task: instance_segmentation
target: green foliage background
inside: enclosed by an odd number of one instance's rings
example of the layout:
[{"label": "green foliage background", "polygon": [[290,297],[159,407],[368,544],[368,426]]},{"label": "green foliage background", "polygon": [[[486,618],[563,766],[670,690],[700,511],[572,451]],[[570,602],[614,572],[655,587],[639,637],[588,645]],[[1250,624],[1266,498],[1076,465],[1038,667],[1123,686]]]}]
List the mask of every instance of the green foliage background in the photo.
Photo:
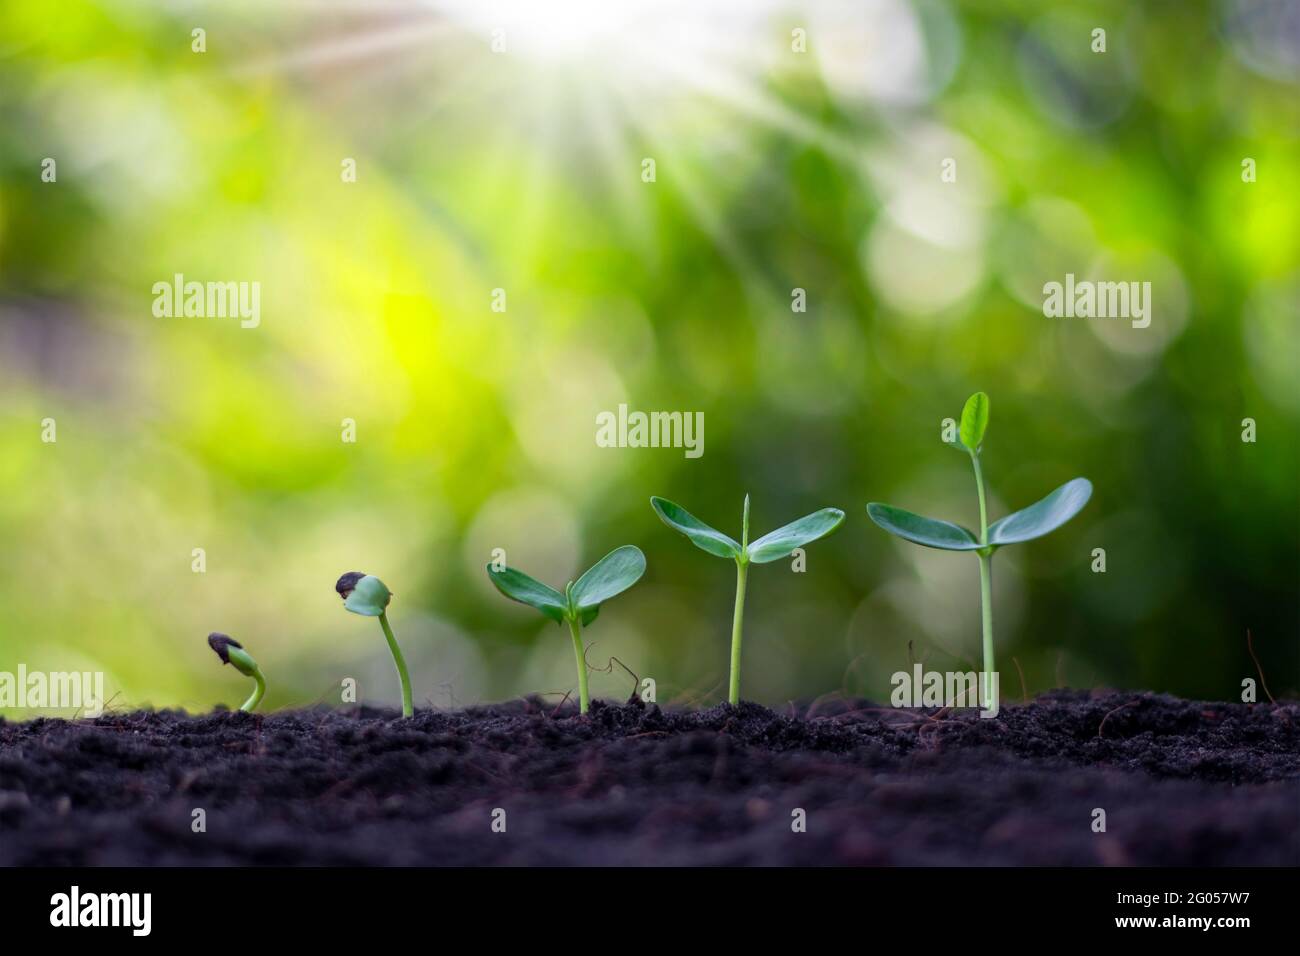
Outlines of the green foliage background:
[{"label": "green foliage background", "polygon": [[[863,506],[875,499],[972,525],[977,504],[967,461],[940,446],[940,422],[983,388],[992,396],[985,445],[992,519],[1086,475],[1097,491],[1085,512],[1050,538],[1000,553],[994,574],[1002,687],[1019,697],[1018,663],[1030,693],[1062,683],[1150,689],[1232,700],[1254,672],[1244,638],[1253,634],[1273,691],[1295,690],[1300,583],[1300,42],[1277,2],[725,4],[730,13],[695,23],[706,4],[679,5],[591,38],[579,53],[493,54],[482,26],[457,6],[74,1],[0,6],[0,669],[104,669],[115,707],[239,704],[244,683],[214,660],[203,639],[212,629],[241,639],[269,676],[268,706],[337,702],[340,678],[354,676],[366,701],[397,701],[390,661],[374,623],[344,613],[331,585],[343,570],[380,575],[396,593],[390,615],[411,666],[418,700],[444,707],[573,687],[572,663],[562,631],[502,599],[482,571],[493,550],[556,587],[615,546],[636,543],[650,568],[590,629],[593,664],[613,659],[658,683],[660,701],[712,702],[724,696],[733,572],[664,528],[648,506],[654,493],[737,536],[743,495],[752,494],[755,535],[828,504],[849,514],[836,536],[808,548],[806,573],[760,568],[748,583],[745,696],[773,704],[835,692],[882,698],[913,652],[931,667],[975,667],[980,652],[976,561],[908,546],[870,525]],[[1153,325],[1043,317],[1041,286],[1067,274],[1152,282]],[[597,448],[594,415],[626,401],[633,409],[703,411],[706,451]],[[151,285],[182,272],[188,279],[261,282],[262,321],[154,318]],[[619,45],[678,16],[705,53],[641,58]],[[632,680],[617,663],[593,677],[593,695],[623,697]],[[808,53],[790,52],[791,29],[808,29]],[[191,53],[191,29],[207,29],[207,53]],[[807,290],[808,312],[790,311],[791,289]],[[42,444],[40,422],[57,420],[57,444]],[[1089,49],[1094,27],[1107,29],[1108,52]],[[340,441],[340,421],[355,418],[358,442]],[[44,157],[56,158],[58,183],[39,178]],[[206,549],[207,573],[191,571],[192,548]],[[1089,569],[1093,548],[1105,548],[1106,574]],[[359,180],[343,183],[340,164],[355,157]],[[641,182],[641,158],[653,157],[657,181]],[[945,158],[956,158],[957,183],[941,183]],[[1258,442],[1241,442],[1242,419],[1253,418]],[[494,313],[492,290],[504,288],[508,311]]]}]

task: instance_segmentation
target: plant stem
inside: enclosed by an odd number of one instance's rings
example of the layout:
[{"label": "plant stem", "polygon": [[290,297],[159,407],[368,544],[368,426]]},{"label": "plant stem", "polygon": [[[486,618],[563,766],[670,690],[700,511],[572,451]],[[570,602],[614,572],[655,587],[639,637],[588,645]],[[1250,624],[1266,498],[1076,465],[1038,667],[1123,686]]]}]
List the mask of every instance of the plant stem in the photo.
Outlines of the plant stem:
[{"label": "plant stem", "polygon": [[988,529],[986,503],[986,496],[980,461],[977,452],[971,452],[971,456],[977,485],[980,515],[980,536],[979,540],[981,545],[987,545],[987,537]]},{"label": "plant stem", "polygon": [[259,668],[254,670],[252,675],[256,683],[255,689],[248,699],[241,706],[240,710],[246,712],[250,712],[254,710],[263,697],[265,690],[265,683],[263,675]]},{"label": "plant stem", "polygon": [[581,624],[576,616],[568,619],[573,643],[579,684],[580,714],[587,714],[589,707],[589,694],[587,669],[581,635]]},{"label": "plant stem", "polygon": [[741,558],[736,560],[737,568],[737,583],[733,622],[730,669],[729,701],[732,706],[738,706],[740,699],[740,671],[743,618],[748,561]]},{"label": "plant stem", "polygon": [[986,494],[978,451],[972,451],[971,455],[977,486],[980,514],[980,534],[979,541],[982,547],[978,554],[980,565],[983,652],[983,670],[981,678],[984,684],[983,705],[997,707],[992,698],[992,675],[995,669],[995,653],[993,639],[992,604],[992,551],[988,549],[988,530]]},{"label": "plant stem", "polygon": [[984,707],[995,707],[996,703],[992,698],[993,692],[992,675],[995,669],[992,614],[992,554],[979,554],[980,565],[984,674],[982,678],[986,685],[982,703]]},{"label": "plant stem", "polygon": [[389,624],[385,613],[381,612],[378,617],[396,666],[400,681],[402,693],[402,706],[403,716],[407,718],[413,716],[412,694],[409,676],[404,658]]},{"label": "plant stem", "polygon": [[750,498],[747,493],[743,503],[741,554],[736,560],[737,568],[737,586],[733,619],[733,626],[731,650],[729,690],[729,701],[732,706],[737,706],[739,702],[740,670],[743,618],[748,560],[746,553],[748,542]]}]

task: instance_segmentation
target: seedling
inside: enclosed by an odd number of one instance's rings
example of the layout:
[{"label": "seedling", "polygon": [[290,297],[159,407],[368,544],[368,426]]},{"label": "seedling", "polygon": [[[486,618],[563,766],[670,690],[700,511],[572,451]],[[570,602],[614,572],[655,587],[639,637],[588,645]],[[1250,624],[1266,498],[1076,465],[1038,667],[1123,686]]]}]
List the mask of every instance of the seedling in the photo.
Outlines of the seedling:
[{"label": "seedling", "polygon": [[264,696],[265,684],[263,675],[256,661],[243,649],[242,645],[225,634],[214,632],[208,635],[208,644],[224,663],[232,665],[242,674],[253,678],[256,683],[254,691],[240,708],[241,711],[252,712]]},{"label": "seedling", "polygon": [[586,662],[580,630],[595,619],[602,603],[628,589],[640,579],[646,568],[645,556],[637,547],[629,545],[616,548],[574,581],[568,583],[563,594],[520,571],[508,567],[498,570],[492,562],[487,565],[487,572],[492,582],[504,596],[530,606],[558,624],[568,622],[572,639],[579,685],[580,713],[587,714],[590,703]]},{"label": "seedling", "polygon": [[835,508],[825,508],[797,520],[750,543],[748,539],[749,527],[749,496],[745,495],[742,520],[742,539],[740,543],[707,525],[675,503],[659,497],[651,497],[652,506],[663,522],[686,537],[699,548],[715,556],[734,559],[737,570],[737,581],[731,646],[729,702],[734,706],[739,704],[740,672],[743,616],[748,565],[769,563],[790,555],[794,550],[823,537],[835,530],[844,520],[844,512]]},{"label": "seedling", "polygon": [[987,520],[986,495],[979,454],[989,418],[989,397],[978,391],[968,399],[962,411],[958,441],[949,444],[968,452],[973,465],[979,503],[980,532],[978,537],[964,527],[954,523],[922,516],[890,505],[874,502],[867,505],[868,514],[877,525],[900,538],[931,548],[953,551],[973,551],[979,556],[982,607],[984,707],[998,707],[992,620],[992,556],[999,547],[1042,537],[1066,523],[1085,506],[1092,493],[1092,484],[1085,477],[1072,479],[1035,504],[989,524]]},{"label": "seedling", "polygon": [[408,718],[413,715],[411,684],[404,658],[386,617],[386,609],[393,595],[379,578],[354,571],[345,573],[338,579],[335,589],[343,599],[345,609],[359,615],[377,617],[394,660],[401,685],[403,716]]}]

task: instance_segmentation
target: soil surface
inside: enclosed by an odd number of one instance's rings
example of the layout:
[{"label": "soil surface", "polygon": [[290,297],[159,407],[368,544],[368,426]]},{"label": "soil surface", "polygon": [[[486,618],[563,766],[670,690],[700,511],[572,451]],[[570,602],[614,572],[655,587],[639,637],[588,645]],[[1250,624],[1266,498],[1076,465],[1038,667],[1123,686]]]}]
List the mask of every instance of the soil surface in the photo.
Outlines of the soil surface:
[{"label": "soil surface", "polygon": [[[899,711],[862,702],[792,708],[783,714],[753,704],[688,711],[595,702],[587,718],[533,700],[453,712],[419,711],[411,721],[374,709],[297,711],[276,714],[135,712],[79,721],[0,722],[0,864],[104,865],[117,864],[868,864],[1297,865],[1300,854],[1300,704],[1195,703],[1155,694],[1053,692],[1025,705],[1006,705],[997,719],[980,719],[974,711]],[[1105,833],[1093,832],[1096,808],[1105,810]],[[496,810],[504,811],[505,832],[493,832]],[[799,808],[806,818],[806,832],[793,832]]]}]

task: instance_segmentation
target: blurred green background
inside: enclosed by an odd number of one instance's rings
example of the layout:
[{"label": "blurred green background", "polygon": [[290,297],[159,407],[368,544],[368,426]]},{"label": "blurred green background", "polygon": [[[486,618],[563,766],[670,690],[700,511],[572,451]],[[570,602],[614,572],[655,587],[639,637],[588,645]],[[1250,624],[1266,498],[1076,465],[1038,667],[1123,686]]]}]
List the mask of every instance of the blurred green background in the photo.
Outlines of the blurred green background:
[{"label": "blurred green background", "polygon": [[[888,537],[865,517],[875,499],[970,525],[978,523],[969,463],[939,444],[967,394],[993,399],[985,465],[993,517],[1021,508],[1077,474],[1092,480],[1094,500],[1073,523],[995,560],[995,625],[1005,694],[1099,684],[1236,700],[1250,663],[1248,627],[1274,693],[1295,692],[1300,661],[1300,26],[1293,3],[1032,1],[166,4],[120,1],[0,6],[0,669],[103,670],[114,707],[238,705],[249,688],[205,642],[212,629],[246,644],[269,676],[268,706],[334,703],[351,675],[366,702],[396,702],[397,686],[379,628],[343,611],[333,583],[346,569],[379,574],[396,594],[390,614],[421,702],[444,708],[574,687],[568,635],[492,590],[483,570],[495,547],[509,563],[558,586],[614,547],[634,542],[647,553],[643,583],[610,604],[587,633],[594,666],[614,659],[657,682],[660,703],[724,699],[734,570],[665,529],[650,510],[653,493],[738,536],[743,494],[752,494],[755,534],[834,504],[849,514],[836,536],[809,547],[805,574],[784,562],[756,569],[748,585],[744,696],[774,705],[832,692],[884,698],[911,651],[939,670],[979,666],[978,562]],[[1041,287],[1066,275],[1151,282],[1154,320],[1046,319]],[[704,412],[706,450],[597,448],[594,416],[619,406]],[[154,317],[152,285],[180,273],[194,281],[259,281],[262,320]],[[625,698],[632,679],[616,664],[591,679],[594,696]],[[1257,442],[1242,443],[1242,419],[1257,422]],[[1257,182],[1242,182],[1242,159],[1256,160]],[[57,161],[57,182],[41,181],[42,160]],[[57,443],[42,442],[42,420],[56,420]],[[807,312],[791,309],[792,289],[806,289]],[[1093,548],[1105,548],[1105,574],[1092,573]]]}]

